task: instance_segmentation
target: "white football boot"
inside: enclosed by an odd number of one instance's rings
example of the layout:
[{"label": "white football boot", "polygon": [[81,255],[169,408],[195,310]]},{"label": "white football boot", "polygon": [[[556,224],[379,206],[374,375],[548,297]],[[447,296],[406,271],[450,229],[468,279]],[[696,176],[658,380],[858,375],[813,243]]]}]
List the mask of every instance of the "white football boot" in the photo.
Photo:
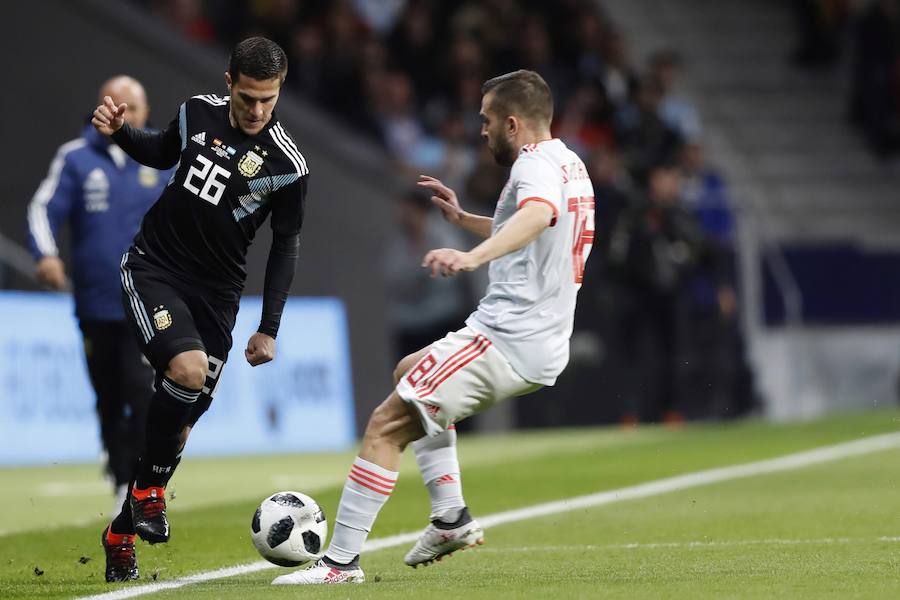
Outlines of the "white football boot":
[{"label": "white football boot", "polygon": [[436,519],[426,528],[414,546],[406,555],[404,559],[404,563],[414,568],[421,564],[428,565],[435,561],[440,561],[442,557],[451,555],[455,551],[474,547],[484,543],[484,531],[475,519],[471,517],[467,508],[463,508],[455,522],[448,524]]},{"label": "white football boot", "polygon": [[308,568],[299,570],[276,578],[272,581],[272,585],[306,585],[329,584],[361,583],[365,581],[364,572],[358,567],[358,558],[348,565],[334,566],[321,559]]}]

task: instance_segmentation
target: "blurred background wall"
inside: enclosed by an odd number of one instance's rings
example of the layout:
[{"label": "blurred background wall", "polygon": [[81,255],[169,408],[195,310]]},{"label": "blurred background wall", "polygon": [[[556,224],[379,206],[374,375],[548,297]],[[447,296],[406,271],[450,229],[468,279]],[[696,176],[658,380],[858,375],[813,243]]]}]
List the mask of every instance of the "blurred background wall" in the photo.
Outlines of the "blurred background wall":
[{"label": "blurred background wall", "polygon": [[[480,85],[486,78],[517,68],[534,68],[548,80],[556,97],[554,133],[583,157],[596,187],[597,237],[579,303],[571,364],[557,386],[499,408],[470,426],[485,428],[722,419],[757,414],[783,419],[896,402],[900,343],[900,162],[900,8],[895,0],[700,0],[514,1],[455,2],[432,0],[138,0],[123,2],[48,0],[7,5],[0,44],[11,61],[3,104],[6,132],[0,154],[5,200],[0,206],[0,286],[37,291],[24,245],[25,210],[58,145],[75,136],[94,106],[97,86],[109,76],[125,72],[142,80],[149,92],[152,122],[164,126],[186,96],[226,91],[222,80],[229,47],[247,35],[264,34],[284,45],[291,65],[278,111],[312,166],[311,195],[293,294],[300,296],[333,296],[346,305],[357,424],[386,393],[393,361],[462,321],[484,289],[484,273],[450,282],[431,282],[414,264],[434,244],[466,247],[474,242],[451,230],[411,189],[417,173],[435,174],[457,189],[467,209],[489,215],[507,173],[495,166],[478,141]],[[247,294],[260,293],[268,239],[265,226],[251,253]],[[280,344],[304,344],[301,334]]]}]

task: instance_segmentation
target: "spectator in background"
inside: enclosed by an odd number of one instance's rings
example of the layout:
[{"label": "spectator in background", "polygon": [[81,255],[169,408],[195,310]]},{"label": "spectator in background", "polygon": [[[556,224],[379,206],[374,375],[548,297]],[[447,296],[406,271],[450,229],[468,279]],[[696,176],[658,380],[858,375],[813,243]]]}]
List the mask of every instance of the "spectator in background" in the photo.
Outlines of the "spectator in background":
[{"label": "spectator in background", "polygon": [[467,317],[473,306],[473,296],[466,277],[433,278],[428,271],[421,268],[422,259],[429,250],[436,247],[461,248],[466,246],[466,242],[459,232],[434,213],[428,195],[414,188],[399,198],[397,209],[398,234],[389,241],[384,263],[384,269],[389,297],[390,320],[393,330],[395,358],[398,360],[430,344]]},{"label": "spectator in background", "polygon": [[155,3],[159,15],[175,29],[183,33],[186,37],[203,44],[212,44],[215,40],[215,30],[210,20],[205,14],[202,0],[163,0]]},{"label": "spectator in background", "polygon": [[604,264],[607,260],[609,247],[614,227],[623,211],[629,207],[630,198],[633,194],[633,184],[622,164],[621,158],[612,148],[600,147],[592,152],[587,163],[590,177],[594,185],[595,205],[595,234],[594,251],[598,255],[591,262]]},{"label": "spectator in background", "polygon": [[686,208],[694,213],[703,228],[704,232],[719,244],[729,248],[733,247],[734,225],[734,218],[729,202],[724,178],[714,169],[706,164],[703,147],[698,142],[690,142],[683,147],[681,155],[682,189],[682,200]]},{"label": "spectator in background", "polygon": [[687,316],[685,373],[684,378],[686,396],[692,399],[693,416],[708,416],[718,418],[731,418],[745,414],[755,407],[752,378],[746,358],[742,334],[738,320],[737,259],[735,248],[735,221],[724,180],[716,170],[706,164],[702,147],[695,142],[684,146],[681,160],[682,182],[681,198],[684,205],[696,218],[704,237],[696,267],[686,281]]},{"label": "spectator in background", "polygon": [[363,84],[366,73],[361,69],[360,58],[362,44],[369,36],[364,24],[356,15],[346,1],[325,4],[326,8],[323,14],[317,16],[321,21],[322,35],[326,45],[322,63],[322,71],[323,75],[321,104],[328,110],[347,119],[352,123],[361,122],[366,109],[359,100],[363,95]]},{"label": "spectator in background", "polygon": [[325,47],[321,32],[317,27],[307,24],[296,26],[291,36],[291,43],[284,47],[290,50],[291,68],[286,81],[295,88],[301,94],[313,101],[321,101],[324,94],[323,88]]},{"label": "spectator in background", "polygon": [[533,13],[526,18],[518,38],[519,50],[519,67],[542,73],[555,97],[566,97],[569,87],[568,70],[558,63],[554,55],[550,36],[541,16]]},{"label": "spectator in background", "polygon": [[407,3],[395,26],[386,39],[392,56],[396,57],[397,67],[409,75],[416,84],[418,93],[424,98],[429,98],[436,92],[436,80],[440,75],[433,62],[434,57],[438,50],[438,43],[435,37],[434,26],[434,16],[425,2],[415,1]]},{"label": "spectator in background", "polygon": [[444,161],[440,170],[441,178],[449,187],[456,186],[452,189],[463,189],[477,165],[478,158],[477,151],[469,144],[464,118],[462,112],[453,112],[445,119],[441,133],[444,144]]},{"label": "spectator in background", "polygon": [[[142,442],[148,401],[153,391],[154,371],[142,356],[134,336],[126,325],[122,302],[119,263],[139,228],[143,215],[156,200],[171,175],[140,165],[87,123],[80,137],[61,146],[47,176],[32,199],[28,212],[28,234],[30,248],[37,262],[37,278],[55,291],[67,288],[66,268],[59,256],[57,237],[62,226],[69,224],[71,239],[71,262],[76,314],[83,337],[88,370],[95,393],[102,443],[107,456],[107,469],[114,483],[117,496],[115,507],[121,506],[128,484],[132,479]],[[146,95],[140,83],[129,77],[121,76],[108,80],[100,89],[100,100],[109,95],[116,104],[128,104],[128,123],[135,127],[144,127],[148,114]]]},{"label": "spectator in background", "polygon": [[602,80],[605,95],[612,108],[617,111],[626,109],[634,96],[639,85],[639,78],[630,61],[626,39],[620,31],[610,30],[605,37],[605,67]]},{"label": "spectator in background", "polygon": [[646,182],[648,174],[654,165],[675,163],[682,140],[678,132],[662,119],[660,109],[662,97],[662,90],[658,82],[649,77],[640,82],[636,91],[634,103],[616,113],[617,123],[617,135],[624,161],[632,176],[640,183]]},{"label": "spectator in background", "polygon": [[376,100],[375,120],[379,128],[383,142],[392,156],[397,159],[401,168],[413,171],[427,170],[438,171],[443,164],[445,148],[442,142],[427,132],[416,108],[415,98],[411,80],[402,72],[394,71],[387,74],[380,95]]},{"label": "spectator in background", "polygon": [[834,67],[840,55],[842,32],[847,21],[851,5],[854,0],[793,0],[792,5],[797,37],[797,43],[791,54],[792,61],[799,66],[809,68]]},{"label": "spectator in background", "polygon": [[678,93],[679,70],[682,66],[679,57],[673,51],[665,50],[656,53],[650,60],[650,75],[660,94],[658,109],[660,118],[685,141],[698,141],[701,131],[701,126],[699,116],[693,105]]},{"label": "spectator in background", "polygon": [[602,84],[605,80],[610,61],[606,51],[609,38],[609,33],[600,15],[589,9],[583,8],[574,15],[569,25],[570,30],[575,32],[576,44],[571,48],[566,48],[576,66],[576,77],[581,81],[590,81]]},{"label": "spectator in background", "polygon": [[407,0],[353,0],[353,5],[355,10],[365,21],[368,27],[376,32],[380,35],[384,35],[393,29],[401,13],[408,3]]},{"label": "spectator in background", "polygon": [[683,418],[679,400],[678,363],[680,359],[684,321],[683,291],[685,282],[698,260],[702,243],[702,235],[697,221],[679,202],[681,182],[679,171],[671,165],[653,166],[649,172],[647,197],[634,200],[620,215],[612,231],[608,258],[611,269],[619,279],[626,298],[621,307],[617,348],[621,349],[629,366],[631,383],[623,423],[638,420],[680,422]]},{"label": "spectator in background", "polygon": [[869,6],[859,24],[856,35],[856,54],[854,58],[853,83],[850,110],[851,120],[861,129],[873,150],[880,155],[886,156],[900,151],[900,0],[877,0]]},{"label": "spectator in background", "polygon": [[554,127],[554,134],[581,156],[589,156],[596,147],[612,147],[615,142],[615,133],[610,123],[612,115],[602,88],[591,82],[581,82],[569,97],[558,119],[558,125]]}]

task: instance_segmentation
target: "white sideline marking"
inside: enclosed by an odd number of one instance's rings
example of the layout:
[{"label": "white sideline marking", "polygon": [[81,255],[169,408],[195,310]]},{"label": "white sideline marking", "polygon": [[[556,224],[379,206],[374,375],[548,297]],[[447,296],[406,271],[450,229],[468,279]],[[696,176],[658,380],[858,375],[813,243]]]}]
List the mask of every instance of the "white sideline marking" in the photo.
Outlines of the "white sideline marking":
[{"label": "white sideline marking", "polygon": [[[633,486],[576,497],[493,514],[478,518],[483,527],[488,527],[581,509],[600,506],[622,501],[642,498],[725,481],[792,470],[850,457],[900,447],[900,431],[795,453],[772,459],[696,472],[657,480]],[[144,584],[86,597],[80,600],[119,600],[182,587],[186,585],[251,573],[277,567],[265,561],[250,563],[192,575],[165,582]],[[421,532],[417,531],[367,541],[362,552],[371,552],[414,542]],[[884,538],[886,542],[896,538]]]},{"label": "white sideline marking", "polygon": [[477,553],[530,553],[556,551],[574,552],[608,550],[655,549],[682,549],[716,547],[733,547],[763,545],[783,546],[806,545],[830,545],[881,542],[894,543],[900,542],[900,537],[892,536],[882,536],[875,538],[830,538],[808,539],[785,539],[777,538],[750,540],[667,542],[627,543],[600,545],[585,544],[579,545],[556,545],[521,547],[507,547],[499,548],[491,547],[479,548]]}]

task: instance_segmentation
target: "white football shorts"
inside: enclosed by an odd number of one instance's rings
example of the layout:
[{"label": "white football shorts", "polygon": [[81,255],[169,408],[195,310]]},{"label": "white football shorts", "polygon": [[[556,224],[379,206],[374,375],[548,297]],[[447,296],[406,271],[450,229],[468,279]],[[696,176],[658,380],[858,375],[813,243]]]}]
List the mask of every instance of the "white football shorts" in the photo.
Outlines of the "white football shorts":
[{"label": "white football shorts", "polygon": [[544,386],[524,380],[517,374],[503,355],[487,338],[468,327],[458,330],[431,345],[428,353],[404,374],[396,388],[398,395],[417,409],[427,434],[436,435],[458,421],[486,410],[498,402],[535,391]]}]

